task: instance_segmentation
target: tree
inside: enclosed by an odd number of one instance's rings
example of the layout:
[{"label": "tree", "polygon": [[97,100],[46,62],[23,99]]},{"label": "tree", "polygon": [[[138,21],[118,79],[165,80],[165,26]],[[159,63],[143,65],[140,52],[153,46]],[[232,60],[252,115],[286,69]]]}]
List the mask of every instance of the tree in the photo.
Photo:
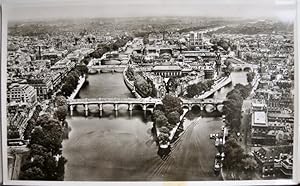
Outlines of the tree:
[{"label": "tree", "polygon": [[113,51],[117,51],[119,48],[119,46],[115,43],[113,44],[112,45],[112,49]]},{"label": "tree", "polygon": [[55,112],[55,115],[59,121],[64,121],[66,118],[68,111],[67,107],[65,106],[58,106]]},{"label": "tree", "polygon": [[57,171],[56,169],[57,173],[57,180],[62,181],[64,180],[65,168],[64,166],[67,161],[63,156],[61,156],[58,161],[57,166]]},{"label": "tree", "polygon": [[230,99],[226,101],[224,101],[224,107],[225,119],[227,124],[232,130],[237,131],[238,131],[240,127],[241,109],[241,105],[240,101],[238,101],[234,99]]},{"label": "tree", "polygon": [[44,156],[49,152],[47,148],[42,146],[43,145],[35,144],[33,143],[30,147],[30,154],[31,156],[38,155]]},{"label": "tree", "polygon": [[251,89],[250,85],[246,86],[243,85],[239,83],[235,85],[234,89],[239,91],[241,96],[242,96],[243,99],[245,99],[249,96],[250,92],[250,87]]},{"label": "tree", "polygon": [[229,171],[241,172],[243,169],[243,164],[242,160],[246,157],[245,156],[244,152],[240,145],[235,141],[237,140],[230,138],[232,139],[227,140],[227,141],[224,146],[224,151],[225,157],[223,163],[223,167]]},{"label": "tree", "polygon": [[197,85],[195,84],[191,84],[193,85],[188,85],[187,88],[187,95],[189,98],[193,98],[194,96],[198,95],[199,91],[200,92]]},{"label": "tree", "polygon": [[226,98],[229,100],[234,100],[238,102],[240,106],[243,101],[243,98],[240,91],[236,89],[233,89],[233,90],[227,93]]},{"label": "tree", "polygon": [[229,45],[228,41],[226,41],[222,38],[221,40],[217,42],[217,45],[221,47],[226,51],[227,51],[230,46]]},{"label": "tree", "polygon": [[19,138],[20,136],[18,129],[18,127],[14,124],[10,124],[8,127],[7,135],[9,139],[15,138]]},{"label": "tree", "polygon": [[31,133],[33,129],[35,126],[36,121],[35,120],[31,118],[31,119],[28,120],[27,125],[24,132],[24,139],[29,139],[31,135]]},{"label": "tree", "polygon": [[55,104],[57,107],[62,106],[66,106],[67,105],[67,101],[66,97],[62,96],[56,96],[55,100]]},{"label": "tree", "polygon": [[158,139],[159,143],[163,144],[167,144],[169,141],[169,135],[164,133],[160,133],[160,136],[159,134]]},{"label": "tree", "polygon": [[170,135],[170,131],[169,128],[168,128],[164,126],[159,129],[160,132],[168,135],[169,136]]},{"label": "tree", "polygon": [[44,127],[45,124],[46,126],[46,123],[50,120],[51,116],[51,115],[47,113],[48,114],[44,114],[40,116],[37,120],[36,125],[39,126]]},{"label": "tree", "polygon": [[27,180],[44,180],[45,176],[44,172],[40,169],[42,168],[36,167],[32,167],[28,169],[23,172],[21,172],[20,179]]},{"label": "tree", "polygon": [[88,73],[88,67],[84,64],[77,64],[75,68],[80,74],[82,76]]},{"label": "tree", "polygon": [[154,110],[152,116],[153,120],[155,121],[160,115],[164,115],[164,113],[160,110]]},{"label": "tree", "polygon": [[172,92],[176,91],[176,90],[179,85],[179,84],[174,77],[171,77],[168,82],[167,85],[167,90],[168,92]]},{"label": "tree", "polygon": [[169,125],[168,120],[165,115],[160,115],[156,118],[155,123],[158,128],[164,127],[162,126],[168,126]]},{"label": "tree", "polygon": [[30,146],[34,144],[40,145],[48,149],[53,155],[61,153],[60,152],[60,148],[63,146],[61,145],[63,138],[63,130],[61,125],[60,125],[58,120],[51,119],[43,123],[42,127],[35,127],[35,129],[33,130],[30,142]]},{"label": "tree", "polygon": [[181,106],[181,102],[180,98],[169,95],[166,95],[163,99],[162,101],[163,103],[164,110],[167,116],[170,112],[177,111],[180,115],[183,114],[183,110]]},{"label": "tree", "polygon": [[139,90],[141,94],[145,97],[151,96],[152,92],[152,84],[151,84],[142,77],[141,75],[137,74],[135,77],[134,85],[137,89],[138,90]]},{"label": "tree", "polygon": [[132,67],[128,67],[126,73],[127,78],[131,81],[134,81],[135,79],[135,75],[134,71]]},{"label": "tree", "polygon": [[245,173],[246,177],[246,179],[251,179],[254,174],[256,171],[258,167],[258,164],[255,159],[252,159],[254,158],[249,156],[244,159],[242,159],[243,169],[244,167],[243,172]]},{"label": "tree", "polygon": [[247,75],[247,81],[248,83],[252,83],[253,80],[255,76],[255,73],[253,72],[248,72]]},{"label": "tree", "polygon": [[174,112],[171,112],[167,115],[168,121],[171,125],[176,125],[180,120],[180,114],[176,111],[172,111]]}]

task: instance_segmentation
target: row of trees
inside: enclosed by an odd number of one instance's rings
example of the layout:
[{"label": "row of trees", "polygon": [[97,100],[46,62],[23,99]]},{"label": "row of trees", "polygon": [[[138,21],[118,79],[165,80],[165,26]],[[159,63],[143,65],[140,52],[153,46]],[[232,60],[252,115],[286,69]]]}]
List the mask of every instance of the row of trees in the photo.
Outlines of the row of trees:
[{"label": "row of trees", "polygon": [[233,90],[227,93],[226,97],[227,99],[228,100],[224,101],[224,109],[226,124],[232,129],[230,130],[236,131],[236,132],[240,130],[241,118],[241,113],[243,102],[243,100],[247,98],[249,96],[251,89],[251,85],[247,85],[245,86],[241,84],[236,84]]},{"label": "row of trees", "polygon": [[136,74],[134,77],[134,85],[137,90],[143,97],[147,97],[151,96],[152,97],[156,97],[157,91],[152,81],[147,79],[147,80],[141,75],[140,74]]},{"label": "row of trees", "polygon": [[80,76],[83,76],[87,74],[88,73],[88,69],[86,65],[82,63],[76,65],[75,69],[72,70],[64,79],[63,85],[61,89],[61,91],[62,95],[66,96],[66,97],[71,95],[76,88],[78,84],[78,79],[79,81]]},{"label": "row of trees", "polygon": [[162,103],[163,101],[163,105],[161,108],[157,108],[153,113],[153,119],[154,123],[160,132],[160,134],[158,137],[159,142],[166,144],[169,140],[170,130],[175,127],[175,126],[179,121],[180,123],[180,116],[183,112],[183,110],[181,106],[181,102],[180,98],[167,95],[163,98]]},{"label": "row of trees", "polygon": [[187,89],[187,97],[192,98],[197,95],[203,94],[205,92],[210,90],[212,85],[214,84],[214,80],[208,80],[194,84],[188,86]]},{"label": "row of trees", "polygon": [[131,81],[134,81],[135,79],[135,73],[133,68],[129,66],[127,69],[126,74],[127,78]]},{"label": "row of trees", "polygon": [[211,43],[215,45],[215,47],[219,47],[217,46],[221,47],[226,51],[228,51],[229,48],[233,48],[237,46],[234,46],[230,40],[223,38],[218,38],[220,39],[216,38],[214,38],[210,40]]},{"label": "row of trees", "polygon": [[35,123],[33,123],[32,129],[30,132],[30,141],[28,145],[30,149],[30,153],[26,161],[21,168],[20,179],[29,180],[64,180],[64,165],[67,161],[62,155],[62,150],[61,152],[63,138],[64,134],[65,119],[67,112],[67,103],[65,97],[61,96],[56,98],[55,105],[58,106],[54,109],[55,111],[52,118],[51,113],[47,113],[42,115],[38,117]]},{"label": "row of trees", "polygon": [[224,70],[224,74],[227,76],[229,76],[233,70],[232,63],[231,65],[230,59],[229,61],[228,59],[224,61],[224,65],[226,66]]},{"label": "row of trees", "polygon": [[96,50],[89,55],[89,57],[96,58],[101,58],[103,54],[104,54],[111,51],[115,51],[119,49],[119,48],[124,46],[127,42],[133,40],[133,38],[128,36],[124,36],[126,37],[118,38],[117,38],[115,42],[108,44],[100,44],[98,45]]},{"label": "row of trees", "polygon": [[246,179],[251,179],[256,171],[257,167],[258,169],[258,165],[257,163],[253,157],[245,153],[241,146],[240,146],[234,138],[229,138],[231,139],[227,140],[224,146],[224,151],[225,157],[223,163],[223,168],[230,173],[231,177],[231,179],[239,179],[237,178]]}]

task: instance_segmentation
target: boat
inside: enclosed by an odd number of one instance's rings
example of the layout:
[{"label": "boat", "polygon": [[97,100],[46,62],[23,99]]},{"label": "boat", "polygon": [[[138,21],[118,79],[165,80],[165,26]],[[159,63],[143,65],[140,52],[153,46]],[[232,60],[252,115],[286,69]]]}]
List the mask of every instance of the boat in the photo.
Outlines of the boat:
[{"label": "boat", "polygon": [[88,74],[97,74],[99,72],[95,69],[89,69],[88,72]]},{"label": "boat", "polygon": [[170,144],[170,142],[166,142],[168,143],[160,143],[159,146],[161,149],[165,149],[169,148]]},{"label": "boat", "polygon": [[222,167],[222,163],[220,158],[216,157],[214,163],[214,170],[215,172],[219,172],[220,171]]}]

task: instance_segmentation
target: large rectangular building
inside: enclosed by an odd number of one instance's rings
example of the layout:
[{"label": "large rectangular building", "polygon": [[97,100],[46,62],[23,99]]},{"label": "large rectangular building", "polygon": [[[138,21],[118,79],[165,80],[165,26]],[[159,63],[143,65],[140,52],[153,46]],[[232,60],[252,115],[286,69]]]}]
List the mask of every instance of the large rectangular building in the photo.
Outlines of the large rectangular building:
[{"label": "large rectangular building", "polygon": [[37,101],[37,93],[33,86],[31,86],[27,84],[21,84],[15,83],[17,84],[13,84],[8,88],[7,99],[8,97],[8,102],[25,103],[30,105],[28,106],[34,105]]}]

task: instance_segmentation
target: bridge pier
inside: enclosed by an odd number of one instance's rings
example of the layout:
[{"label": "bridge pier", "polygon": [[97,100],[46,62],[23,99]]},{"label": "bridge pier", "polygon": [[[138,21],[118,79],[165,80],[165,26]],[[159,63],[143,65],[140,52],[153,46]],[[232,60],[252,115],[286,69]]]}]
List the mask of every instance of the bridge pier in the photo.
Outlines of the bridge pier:
[{"label": "bridge pier", "polygon": [[74,106],[72,105],[70,105],[70,116],[73,116],[73,112]]},{"label": "bridge pier", "polygon": [[114,106],[114,110],[117,111],[118,111],[118,104],[115,103]]},{"label": "bridge pier", "polygon": [[84,108],[85,111],[85,115],[87,118],[88,114],[88,104],[86,104],[84,105],[85,109]]},{"label": "bridge pier", "polygon": [[200,106],[200,110],[203,111],[204,109],[204,107],[202,103]]},{"label": "bridge pier", "polygon": [[147,116],[147,112],[146,114],[147,110],[147,105],[143,104],[143,108],[142,108],[144,112],[144,118],[148,117]]},{"label": "bridge pier", "polygon": [[143,111],[146,111],[147,107],[144,103],[142,110],[143,108]]},{"label": "bridge pier", "polygon": [[102,117],[103,113],[103,105],[101,104],[98,105],[99,109],[99,116]]},{"label": "bridge pier", "polygon": [[128,110],[131,111],[133,110],[133,104],[128,104]]}]

